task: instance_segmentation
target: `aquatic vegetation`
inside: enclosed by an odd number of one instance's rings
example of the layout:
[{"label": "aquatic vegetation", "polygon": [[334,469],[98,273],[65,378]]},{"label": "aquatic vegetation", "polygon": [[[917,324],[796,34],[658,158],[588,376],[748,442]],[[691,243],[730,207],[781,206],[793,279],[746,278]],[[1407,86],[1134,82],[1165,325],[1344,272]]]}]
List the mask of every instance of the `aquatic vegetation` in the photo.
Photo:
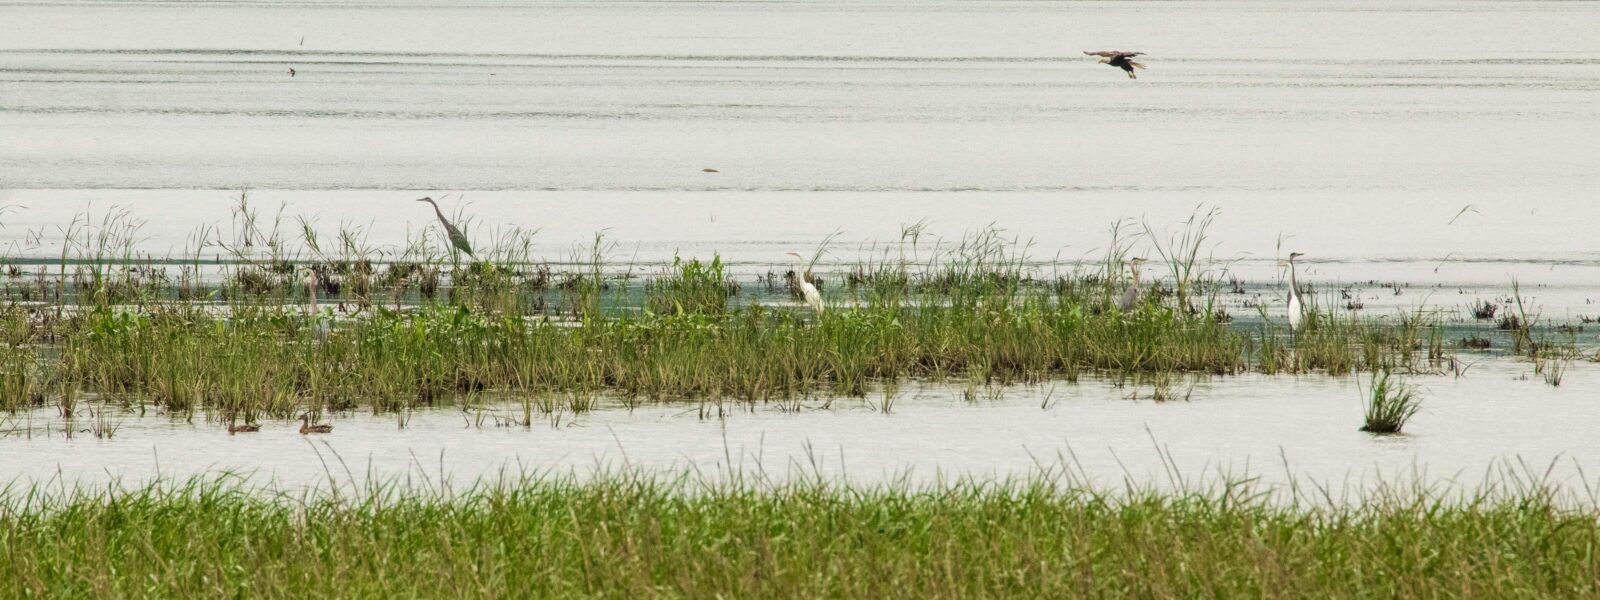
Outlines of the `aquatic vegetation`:
[{"label": "aquatic vegetation", "polygon": [[1519,284],[1512,280],[1512,298],[1508,304],[1515,309],[1514,313],[1508,309],[1502,316],[1498,328],[1509,332],[1512,339],[1511,353],[1525,357],[1532,363],[1534,374],[1553,387],[1559,387],[1570,364],[1582,354],[1577,345],[1576,335],[1583,327],[1558,326],[1553,331],[1542,323],[1541,314],[1525,302]]},{"label": "aquatic vegetation", "polygon": [[675,257],[668,273],[648,283],[646,287],[646,308],[656,313],[669,314],[723,314],[728,308],[728,300],[739,292],[739,284],[725,274],[720,256],[716,256],[708,263],[703,263],[697,259],[685,260]]},{"label": "aquatic vegetation", "polygon": [[830,597],[1155,596],[1161,597],[1412,596],[1442,589],[1473,597],[1585,595],[1600,578],[1600,509],[1590,504],[1563,505],[1558,494],[1536,482],[1456,498],[1424,488],[1384,487],[1349,505],[1329,506],[1298,496],[1288,502],[1245,480],[1167,492],[1141,488],[1105,492],[1067,477],[1008,482],[959,481],[926,487],[906,485],[858,487],[807,480],[787,484],[719,483],[612,473],[581,481],[568,477],[524,477],[455,491],[445,487],[406,491],[379,483],[351,493],[308,495],[258,489],[229,476],[141,487],[57,492],[14,488],[0,496],[0,595],[20,597],[397,597],[520,596]]},{"label": "aquatic vegetation", "polygon": [[1546,383],[1554,387],[1560,387],[1566,371],[1574,360],[1581,355],[1572,339],[1561,342],[1551,340],[1540,344],[1537,351],[1531,353],[1531,358],[1535,374],[1541,376]]},{"label": "aquatic vegetation", "polygon": [[1477,304],[1473,305],[1470,309],[1472,315],[1476,320],[1490,321],[1495,319],[1499,306],[1493,302],[1486,300],[1482,300]]},{"label": "aquatic vegetation", "polygon": [[[1332,310],[1308,309],[1303,327],[1292,337],[1264,313],[1256,325],[1236,326],[1216,298],[1229,284],[1201,258],[1212,214],[1198,216],[1155,248],[1169,272],[1125,311],[1115,309],[1131,242],[1126,222],[1113,227],[1111,245],[1092,270],[1068,272],[1029,258],[1027,244],[990,229],[926,248],[917,224],[875,259],[847,268],[843,285],[821,286],[831,309],[819,314],[804,308],[768,275],[764,286],[742,286],[718,255],[708,261],[682,257],[641,281],[637,266],[607,262],[616,244],[600,235],[559,268],[537,259],[529,231],[504,227],[474,247],[480,260],[465,262],[427,236],[387,253],[369,247],[362,230],[345,228],[329,238],[301,219],[298,243],[276,226],[266,230],[243,202],[231,242],[209,229],[195,234],[201,248],[221,249],[227,260],[207,260],[198,248],[161,261],[126,250],[138,227],[121,213],[96,226],[74,225],[59,265],[1,280],[0,409],[11,411],[52,403],[69,413],[80,396],[107,394],[187,415],[201,407],[237,420],[359,408],[380,412],[459,401],[487,392],[528,400],[529,410],[586,410],[602,394],[632,405],[644,401],[774,402],[814,394],[859,397],[907,378],[956,379],[981,387],[1079,377],[1084,371],[1158,375],[1151,381],[1174,381],[1177,374],[1302,373],[1346,374],[1378,368],[1437,372],[1446,357],[1436,315],[1419,308],[1396,319],[1358,317]],[[311,315],[307,306],[312,285],[327,311]]]},{"label": "aquatic vegetation", "polygon": [[1436,314],[1423,310],[1401,313],[1392,321],[1356,318],[1351,314],[1313,306],[1306,309],[1300,327],[1292,336],[1283,328],[1262,316],[1255,352],[1258,369],[1267,374],[1321,372],[1340,375],[1383,369],[1398,369],[1410,372],[1436,372],[1448,357]]},{"label": "aquatic vegetation", "polygon": [[1386,369],[1381,369],[1371,374],[1370,385],[1366,391],[1367,401],[1365,406],[1363,431],[1382,434],[1400,433],[1405,425],[1420,409],[1421,402],[1416,388]]}]

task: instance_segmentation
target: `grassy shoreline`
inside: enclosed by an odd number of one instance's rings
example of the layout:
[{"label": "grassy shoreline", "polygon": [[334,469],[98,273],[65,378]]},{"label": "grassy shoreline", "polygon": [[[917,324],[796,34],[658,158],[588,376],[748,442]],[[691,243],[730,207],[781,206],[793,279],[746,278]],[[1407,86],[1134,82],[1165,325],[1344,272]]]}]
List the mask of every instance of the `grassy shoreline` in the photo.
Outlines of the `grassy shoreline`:
[{"label": "grassy shoreline", "polygon": [[822,483],[701,485],[688,480],[615,475],[584,482],[560,478],[529,479],[447,494],[376,493],[358,498],[268,496],[225,478],[135,489],[58,495],[12,491],[0,498],[0,595],[11,597],[415,597],[640,597],[721,597],[1416,596],[1428,595],[1545,597],[1600,595],[1600,507],[1560,508],[1551,491],[1537,485],[1497,494],[1450,500],[1423,490],[1375,492],[1356,505],[1339,508],[1273,503],[1245,482],[1196,492],[1102,491],[1057,480],[1010,483],[957,482],[920,488],[906,486],[858,487]]}]

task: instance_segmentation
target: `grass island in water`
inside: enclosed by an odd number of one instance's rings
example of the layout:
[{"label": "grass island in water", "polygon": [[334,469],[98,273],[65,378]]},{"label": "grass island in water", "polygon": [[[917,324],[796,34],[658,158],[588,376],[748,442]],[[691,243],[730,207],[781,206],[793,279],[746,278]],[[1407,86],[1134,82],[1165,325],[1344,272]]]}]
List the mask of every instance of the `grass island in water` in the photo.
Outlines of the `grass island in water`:
[{"label": "grass island in water", "polygon": [[[575,260],[556,267],[531,255],[531,232],[505,229],[473,261],[424,237],[388,253],[365,248],[359,232],[344,230],[330,243],[304,221],[294,237],[278,226],[263,231],[246,205],[231,244],[211,229],[195,234],[196,248],[177,258],[154,259],[132,251],[139,224],[120,211],[91,226],[85,217],[68,226],[58,262],[10,267],[0,283],[0,409],[11,411],[56,404],[67,417],[85,397],[188,414],[200,408],[233,421],[355,409],[383,412],[489,395],[520,401],[527,411],[587,410],[602,393],[630,405],[642,402],[760,403],[812,396],[858,396],[914,377],[980,386],[1075,378],[1086,371],[1163,383],[1183,374],[1283,373],[1436,372],[1451,363],[1435,316],[1421,309],[1394,319],[1361,319],[1339,310],[1312,308],[1294,336],[1266,317],[1238,325],[1217,300],[1229,287],[1203,257],[1209,214],[1164,244],[1148,236],[1167,273],[1142,289],[1126,310],[1116,302],[1129,288],[1129,237],[1118,227],[1101,259],[1071,266],[1033,261],[1022,246],[988,230],[927,251],[918,226],[862,264],[838,265],[821,280],[807,265],[785,277],[774,271],[742,282],[730,276],[720,257],[677,260],[646,275],[605,261],[608,244],[599,238]],[[801,277],[821,283],[826,308],[816,312],[788,297],[791,282]]]}]

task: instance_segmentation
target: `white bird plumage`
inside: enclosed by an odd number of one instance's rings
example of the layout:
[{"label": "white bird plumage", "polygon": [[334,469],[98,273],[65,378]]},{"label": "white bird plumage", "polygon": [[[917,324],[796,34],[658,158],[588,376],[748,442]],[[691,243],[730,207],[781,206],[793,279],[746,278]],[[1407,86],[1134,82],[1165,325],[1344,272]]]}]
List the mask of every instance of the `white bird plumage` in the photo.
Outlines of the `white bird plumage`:
[{"label": "white bird plumage", "polygon": [[795,267],[792,272],[794,283],[799,290],[806,305],[819,314],[825,309],[819,291],[807,278],[802,266],[803,256],[796,252],[787,253],[795,259]]},{"label": "white bird plumage", "polygon": [[1295,260],[1304,254],[1296,252],[1291,253],[1287,262],[1290,270],[1289,279],[1289,289],[1287,300],[1288,321],[1291,332],[1298,331],[1303,323],[1305,306],[1300,294],[1297,282]]}]

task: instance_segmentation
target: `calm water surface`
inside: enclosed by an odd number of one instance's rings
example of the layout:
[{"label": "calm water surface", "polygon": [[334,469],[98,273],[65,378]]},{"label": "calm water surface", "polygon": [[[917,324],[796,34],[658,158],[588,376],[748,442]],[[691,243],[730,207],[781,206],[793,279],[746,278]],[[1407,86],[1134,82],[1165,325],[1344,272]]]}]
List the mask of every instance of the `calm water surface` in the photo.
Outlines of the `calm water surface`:
[{"label": "calm water surface", "polygon": [[[140,417],[110,408],[106,419],[119,427],[108,441],[79,430],[68,440],[52,408],[0,422],[4,475],[26,481],[103,481],[116,476],[131,484],[162,474],[172,478],[225,470],[291,486],[406,478],[446,478],[460,485],[506,473],[556,472],[583,475],[626,466],[675,473],[692,470],[713,479],[734,472],[777,479],[812,476],[871,483],[901,477],[917,482],[964,476],[988,478],[1035,475],[1041,468],[1069,468],[1105,486],[1134,481],[1169,486],[1167,465],[1196,481],[1250,475],[1272,484],[1296,480],[1353,490],[1383,482],[1450,482],[1468,488],[1499,478],[1489,467],[1529,468],[1576,493],[1596,485],[1592,466],[1600,463],[1600,446],[1592,443],[1596,413],[1592,388],[1600,382],[1600,367],[1577,363],[1559,388],[1548,386],[1524,364],[1487,358],[1461,378],[1424,378],[1426,408],[1400,437],[1361,433],[1360,395],[1356,378],[1245,376],[1196,380],[1174,386],[1180,401],[1152,402],[1148,386],[1117,387],[1102,381],[1005,389],[997,401],[980,389],[978,402],[965,401],[958,386],[921,385],[900,390],[886,415],[881,409],[883,396],[836,400],[826,409],[816,400],[794,413],[770,405],[728,406],[724,417],[703,417],[698,406],[646,406],[630,411],[616,407],[575,415],[534,414],[532,427],[505,423],[521,417],[520,407],[416,411],[400,428],[398,416],[334,415],[334,434],[307,437],[296,433],[299,422],[265,422],[262,433],[230,435],[218,424],[150,414]],[[86,430],[93,421],[80,418],[75,427]]]},{"label": "calm water surface", "polygon": [[[139,251],[175,255],[201,226],[226,227],[239,188],[262,210],[309,217],[317,228],[360,227],[373,247],[394,250],[431,223],[415,196],[445,194],[472,219],[479,244],[509,224],[538,229],[538,252],[561,261],[601,232],[619,243],[612,260],[649,263],[719,253],[749,277],[838,231],[827,260],[843,264],[876,253],[907,224],[926,219],[937,238],[998,226],[1043,262],[1097,257],[1115,220],[1144,219],[1161,237],[1200,205],[1222,209],[1209,252],[1255,286],[1277,285],[1276,258],[1291,249],[1308,253],[1302,277],[1329,290],[1355,284],[1371,312],[1430,305],[1455,310],[1476,299],[1504,297],[1513,278],[1556,321],[1593,316],[1600,275],[1592,224],[1599,222],[1600,4],[1568,2],[773,2],[759,3],[367,2],[0,2],[0,205],[0,244],[11,261],[59,258],[62,229],[76,216],[122,209],[141,222]],[[597,461],[706,465],[756,454],[781,467],[811,450],[863,478],[906,470],[1014,474],[1070,446],[1097,476],[1155,472],[1152,436],[1189,467],[1279,464],[1281,450],[1296,467],[1321,478],[1417,464],[1438,475],[1477,470],[1496,457],[1585,458],[1595,451],[1584,434],[1600,419],[1587,366],[1577,366],[1561,389],[1519,379],[1526,366],[1503,361],[1456,379],[1428,379],[1430,407],[1407,437],[1359,435],[1353,379],[1240,377],[1198,384],[1193,403],[1129,402],[1129,391],[1097,383],[1058,387],[1051,410],[1020,390],[996,404],[946,401],[949,389],[915,391],[889,416],[843,405],[794,415],[765,409],[707,422],[681,409],[601,410],[562,428],[465,429],[458,412],[419,413],[405,430],[390,420],[342,416],[329,447],[390,474],[443,455],[454,472],[477,475],[514,461],[531,467],[589,465]],[[162,418],[126,418],[113,441],[27,436],[51,423],[43,413],[12,418],[0,446],[0,479],[75,477],[240,467],[305,482],[324,473],[309,444],[286,426],[245,438]],[[1150,53],[1137,82],[1078,53],[1112,47]],[[1374,285],[1386,281],[1411,286],[1397,296]]]}]

